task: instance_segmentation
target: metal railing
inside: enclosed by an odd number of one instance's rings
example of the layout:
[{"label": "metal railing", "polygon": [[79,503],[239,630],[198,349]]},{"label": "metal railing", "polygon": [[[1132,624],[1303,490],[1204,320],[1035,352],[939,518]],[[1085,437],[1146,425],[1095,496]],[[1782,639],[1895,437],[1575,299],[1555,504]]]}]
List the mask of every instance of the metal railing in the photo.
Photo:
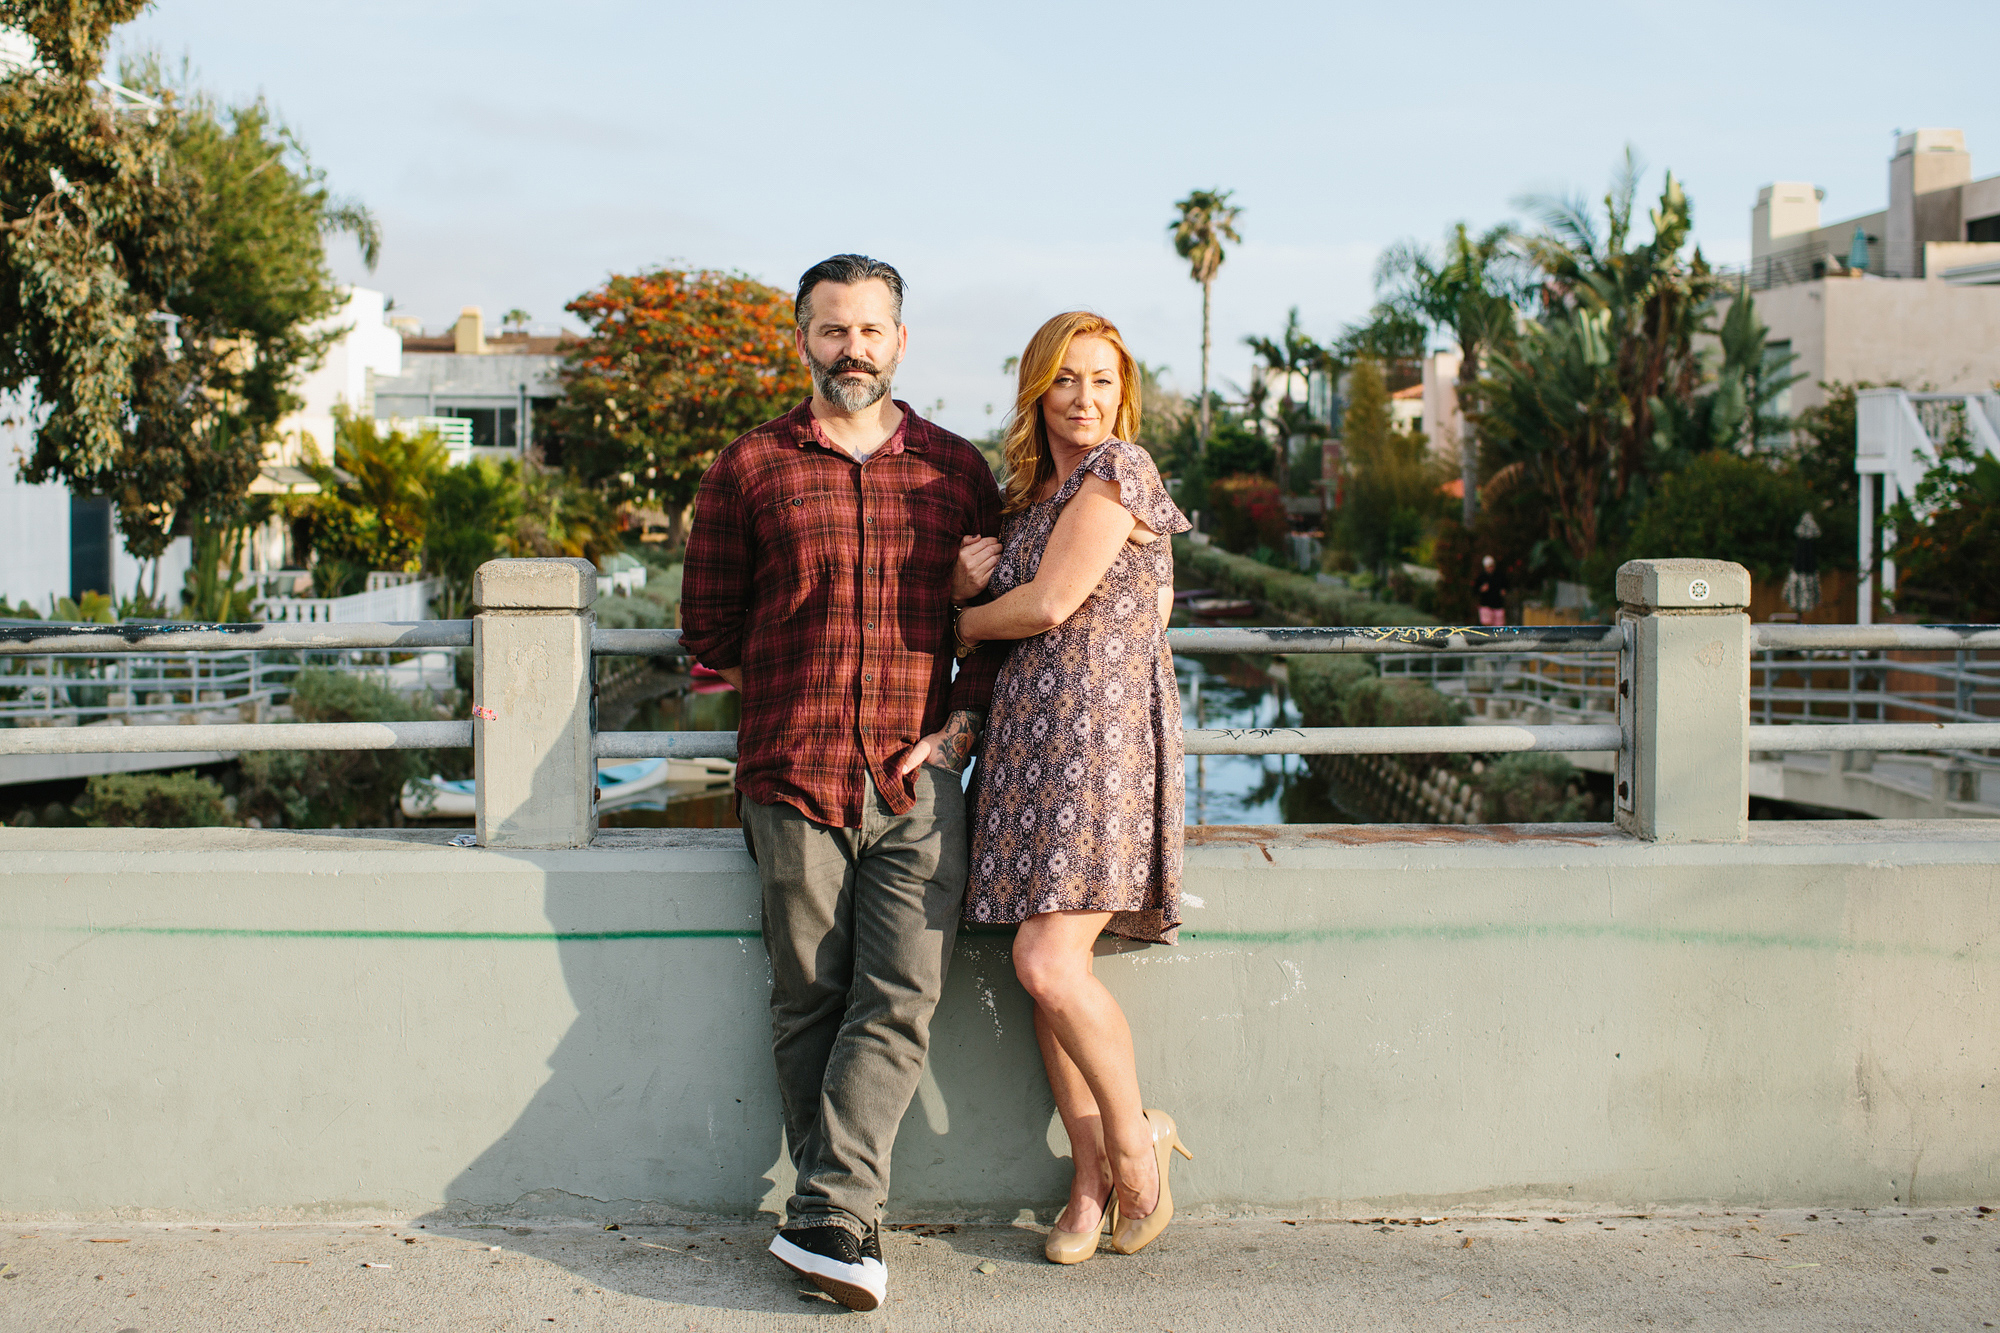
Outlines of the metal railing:
[{"label": "metal railing", "polygon": [[[38,622],[0,622],[0,642],[13,641],[0,656],[0,726],[55,727],[216,722],[228,715],[255,722],[289,697],[296,674],[308,668],[325,668],[370,679],[404,694],[441,693],[456,685],[454,652],[443,649],[342,648],[177,650],[190,636],[175,633],[173,651],[132,651],[104,646],[84,652],[81,643],[101,633],[131,631],[134,626],[54,625]],[[18,651],[18,646],[44,644],[40,653]],[[182,626],[137,626],[174,633]]]},{"label": "metal railing", "polygon": [[[1387,674],[1424,674],[1455,657],[1461,664],[1482,657],[1513,659],[1541,668],[1527,677],[1598,704],[1567,709],[1578,717],[1547,724],[1464,725],[1451,727],[1188,729],[1184,735],[1188,755],[1568,752],[1616,751],[1622,747],[1619,725],[1576,720],[1589,713],[1613,714],[1617,691],[1616,653],[1627,644],[1621,625],[1602,626],[1173,628],[1165,633],[1170,651],[1184,655],[1328,653],[1375,654]],[[2000,648],[2000,626],[1818,626],[1762,625],[1752,627],[1760,657],[1768,660],[1776,652],[1906,649]],[[1768,717],[1754,732],[1784,731],[1783,743],[1764,746],[1809,751],[1933,749],[1947,743],[1980,748],[2000,746],[2000,724],[1970,723],[1950,728],[1852,724],[1853,730],[1774,725]],[[736,757],[733,733],[699,732],[601,732],[595,741],[598,757]],[[598,629],[591,648],[599,656],[681,656],[678,629]],[[1459,666],[1460,679],[1480,668]]]},{"label": "metal railing", "polygon": [[[471,621],[426,621],[413,623],[69,624],[34,622],[0,624],[0,662],[44,664],[42,671],[0,674],[0,687],[45,692],[17,712],[0,703],[0,720],[14,723],[12,730],[0,730],[0,754],[171,753],[195,751],[465,748],[471,745],[470,722],[305,724],[291,723],[214,723],[205,716],[279,695],[290,679],[305,663],[358,653],[409,654],[422,665],[425,650],[471,647]],[[110,663],[96,675],[65,674],[58,665],[96,657]],[[175,694],[170,702],[110,699],[120,693]],[[262,650],[297,654],[302,663],[260,662]],[[243,659],[249,663],[221,676],[207,673],[211,665]],[[190,675],[151,677],[145,673],[156,665]],[[57,691],[105,696],[56,701]],[[125,690],[119,685],[162,684],[160,690]],[[161,714],[181,719],[174,724],[153,723]],[[96,715],[97,725],[79,721]]]},{"label": "metal railing", "polygon": [[[1983,655],[2000,647],[1988,626],[1839,626],[1753,625],[1756,652],[1751,660],[1750,721],[1772,740],[1759,749],[1806,752],[1849,749],[1826,741],[1828,725],[1865,723],[1929,727],[1930,723],[1981,724],[2000,722],[2000,656]],[[1618,666],[1615,650],[1560,654],[1537,650],[1509,656],[1383,655],[1377,663],[1384,676],[1416,679],[1476,705],[1489,721],[1514,716],[1579,726],[1616,713]],[[2000,757],[1943,745],[1933,726],[1927,740],[1911,739],[1908,750],[1935,753],[1982,767],[2000,768]],[[1951,652],[1950,661],[1920,662],[1884,655],[1889,652]],[[1894,647],[1851,647],[1860,640]]]},{"label": "metal railing", "polygon": [[[1189,655],[1363,653],[1384,661],[1514,662],[1560,672],[1581,699],[1601,697],[1590,655],[1618,654],[1614,706],[1577,704],[1576,720],[1438,727],[1189,729],[1184,740],[1189,755],[1567,752],[1612,752],[1620,823],[1647,838],[1710,840],[1740,835],[1744,794],[1730,817],[1730,772],[1759,750],[1875,751],[2000,748],[2000,722],[1803,721],[1789,725],[1755,724],[1734,674],[1759,654],[1941,649],[1964,653],[2000,648],[2000,626],[1751,626],[1742,612],[1749,581],[1740,567],[1642,561],[1640,572],[1704,600],[1720,585],[1743,600],[1687,610],[1627,606],[1610,626],[1171,629],[1170,650]],[[408,653],[474,646],[474,720],[388,723],[34,727],[0,728],[0,754],[214,750],[476,748],[478,837],[505,846],[584,846],[594,825],[595,759],[737,757],[737,734],[723,731],[594,732],[593,684],[596,658],[683,656],[677,630],[595,629],[590,611],[595,581],[581,561],[497,561],[480,571],[490,598],[478,621],[220,625],[0,625],[0,657],[142,657],[178,652],[375,650]],[[1714,791],[1692,795],[1674,773],[1714,773]]]},{"label": "metal railing", "polygon": [[[1401,663],[1423,662],[1430,679],[1451,679],[1437,659],[1513,658],[1537,670],[1517,672],[1510,679],[1533,682],[1548,693],[1536,705],[1580,716],[1611,713],[1616,670],[1604,655],[1626,645],[1623,627],[1615,626],[1250,628],[1169,629],[1168,647],[1179,654],[1363,653],[1379,656],[1390,675],[1411,671]],[[98,625],[0,625],[0,657],[156,656],[162,648],[216,650],[224,645],[307,650],[417,649],[471,646],[472,621],[429,621],[404,624]],[[0,754],[173,751],[200,749],[462,748],[472,744],[469,723],[270,724],[23,728],[0,734]],[[1617,724],[1565,721],[1546,724],[1480,724],[1449,727],[1188,729],[1188,754],[1298,754],[1578,752],[1619,750],[1621,742]],[[1761,750],[2000,749],[2000,722],[1776,724],[1753,726]],[[1778,651],[2000,648],[2000,626],[1823,626],[1759,625],[1752,630],[1763,656]],[[735,732],[628,731],[597,734],[592,747],[599,758],[735,758]],[[683,656],[678,629],[595,629],[590,650],[597,656]],[[1478,675],[1477,665],[1458,669],[1459,680]]]}]

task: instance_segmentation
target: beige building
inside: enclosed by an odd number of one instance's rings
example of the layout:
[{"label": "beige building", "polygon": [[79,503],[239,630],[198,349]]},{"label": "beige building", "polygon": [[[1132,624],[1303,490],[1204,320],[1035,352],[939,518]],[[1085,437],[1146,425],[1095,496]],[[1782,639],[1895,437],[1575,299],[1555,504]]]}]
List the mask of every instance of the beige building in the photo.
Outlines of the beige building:
[{"label": "beige building", "polygon": [[1436,457],[1456,460],[1460,457],[1462,422],[1455,385],[1462,363],[1462,354],[1455,349],[1431,352],[1423,360],[1420,390],[1421,427],[1429,441],[1429,448]]},{"label": "beige building", "polygon": [[1789,410],[1796,412],[1822,401],[1821,382],[1899,383],[1912,389],[1978,393],[2000,384],[2000,175],[1975,181],[1960,130],[1924,129],[1900,135],[1888,171],[1888,208],[1825,224],[1819,215],[1824,192],[1804,181],[1779,181],[1760,190],[1752,214],[1752,256],[1746,275],[1774,351],[1795,355],[1794,370],[1805,377],[1792,389]]}]

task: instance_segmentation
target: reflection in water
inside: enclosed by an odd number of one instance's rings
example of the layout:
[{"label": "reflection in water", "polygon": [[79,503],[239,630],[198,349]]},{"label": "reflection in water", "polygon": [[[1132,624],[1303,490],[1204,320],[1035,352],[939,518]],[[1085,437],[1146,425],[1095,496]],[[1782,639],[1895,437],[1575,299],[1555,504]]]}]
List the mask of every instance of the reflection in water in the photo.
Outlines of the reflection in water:
[{"label": "reflection in water", "polygon": [[[1365,818],[1340,808],[1328,797],[1325,783],[1308,771],[1303,757],[1295,755],[1211,755],[1186,758],[1187,824],[1359,823]],[[1286,686],[1283,665],[1263,656],[1175,656],[1174,663],[1181,690],[1184,724],[1190,728],[1298,727],[1304,724]]]},{"label": "reflection in water", "polygon": [[[619,808],[600,812],[599,827],[737,828],[735,792],[729,780],[706,784],[671,782]],[[733,731],[739,727],[740,697],[733,688],[711,686],[696,688],[686,675],[660,673],[664,691],[640,702],[620,729],[634,731]]]}]

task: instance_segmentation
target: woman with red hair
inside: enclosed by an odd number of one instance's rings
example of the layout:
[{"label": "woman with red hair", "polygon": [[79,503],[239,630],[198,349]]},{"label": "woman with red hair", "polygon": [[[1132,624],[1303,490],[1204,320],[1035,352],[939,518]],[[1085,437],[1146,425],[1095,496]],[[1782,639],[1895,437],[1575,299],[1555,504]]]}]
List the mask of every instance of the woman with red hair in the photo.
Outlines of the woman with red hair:
[{"label": "woman with red hair", "polygon": [[1169,1114],[1142,1105],[1130,1029],[1114,997],[1091,973],[1093,947],[1101,931],[1171,945],[1178,927],[1185,793],[1178,685],[1163,634],[1173,599],[1169,535],[1189,529],[1145,450],[1137,445],[1141,379],[1116,326],[1088,312],[1068,312],[1045,323],[1020,358],[1017,401],[1004,446],[1009,470],[999,557],[990,574],[991,602],[958,611],[954,623],[961,654],[987,639],[1016,641],[998,678],[972,789],[973,833],[965,918],[979,923],[1019,923],[1013,952],[1016,974],[1035,1003],[1035,1028],[1053,1094],[1072,1147],[1074,1174],[1069,1199],[1044,1248],[1052,1262],[1073,1263],[1089,1258],[1108,1229],[1114,1250],[1134,1254],[1159,1234],[1174,1215],[1167,1171],[1170,1149],[1190,1157]]}]

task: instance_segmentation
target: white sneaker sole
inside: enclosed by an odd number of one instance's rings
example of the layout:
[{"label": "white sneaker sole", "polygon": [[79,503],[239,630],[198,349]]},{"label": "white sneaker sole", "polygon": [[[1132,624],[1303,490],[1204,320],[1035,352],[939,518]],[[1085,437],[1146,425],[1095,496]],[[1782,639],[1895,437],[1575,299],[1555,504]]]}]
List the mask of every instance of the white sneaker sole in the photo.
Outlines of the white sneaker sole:
[{"label": "white sneaker sole", "polygon": [[811,1252],[786,1240],[780,1235],[774,1237],[769,1249],[774,1256],[845,1306],[858,1311],[871,1311],[879,1307],[886,1294],[886,1268],[880,1261],[865,1257],[859,1265],[848,1265]]}]

